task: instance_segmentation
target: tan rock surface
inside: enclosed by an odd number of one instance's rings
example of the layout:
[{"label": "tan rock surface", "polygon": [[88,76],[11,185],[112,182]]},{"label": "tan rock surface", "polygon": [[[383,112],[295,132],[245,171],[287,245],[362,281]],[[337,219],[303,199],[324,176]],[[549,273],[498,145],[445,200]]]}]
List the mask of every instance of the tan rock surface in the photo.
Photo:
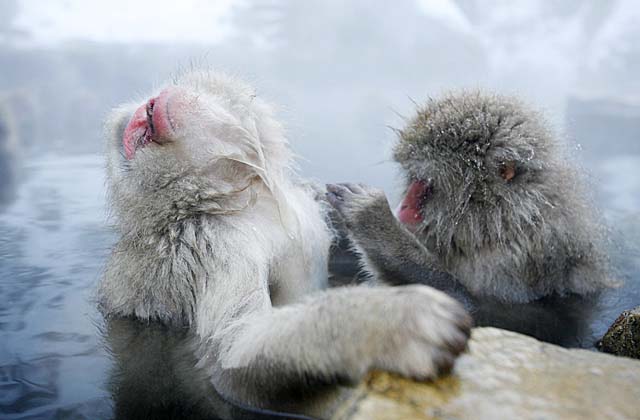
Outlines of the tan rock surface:
[{"label": "tan rock surface", "polygon": [[372,373],[334,413],[334,420],[456,419],[640,419],[640,361],[584,350],[567,349],[544,343],[523,335],[493,328],[475,328],[468,352],[459,359],[452,375],[430,383],[418,383],[386,373]]}]

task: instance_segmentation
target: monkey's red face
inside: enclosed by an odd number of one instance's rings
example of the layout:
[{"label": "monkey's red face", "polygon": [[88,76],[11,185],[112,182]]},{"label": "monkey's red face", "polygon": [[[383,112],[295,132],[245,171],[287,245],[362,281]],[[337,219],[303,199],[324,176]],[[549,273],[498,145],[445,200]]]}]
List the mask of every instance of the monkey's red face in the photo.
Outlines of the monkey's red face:
[{"label": "monkey's red face", "polygon": [[126,159],[132,160],[137,150],[142,148],[152,143],[161,144],[170,141],[171,136],[175,129],[171,114],[169,108],[172,100],[176,96],[174,90],[169,88],[164,90],[156,97],[149,99],[146,104],[141,105],[135,112],[124,130],[123,139],[123,145]]},{"label": "monkey's red face", "polygon": [[175,158],[186,160],[193,164],[205,164],[225,152],[225,142],[238,140],[237,132],[242,132],[242,127],[236,129],[234,133],[228,133],[237,121],[235,116],[222,106],[224,99],[202,88],[198,89],[188,85],[167,87],[138,107],[128,121],[122,135],[122,146],[126,160],[154,159],[170,154]]},{"label": "monkey's red face", "polygon": [[252,199],[262,183],[269,187],[290,168],[292,155],[281,127],[273,118],[270,106],[257,97],[251,88],[234,79],[206,71],[194,71],[183,75],[164,88],[154,93],[141,102],[125,104],[115,109],[109,118],[105,127],[108,138],[108,172],[112,195],[117,203],[147,202],[152,199],[170,210],[178,200],[182,204],[204,206],[204,200],[213,206],[242,206]]},{"label": "monkey's red face", "polygon": [[[242,85],[209,77],[206,73],[188,74],[181,80],[157,93],[144,102],[133,107],[134,111],[127,115],[128,109],[123,108],[124,128],[120,133],[120,149],[131,169],[157,167],[156,162],[171,159],[179,162],[179,166],[202,170],[216,170],[232,161],[247,168],[266,170],[269,163],[286,165],[289,157],[288,149],[280,127],[271,120],[270,109]],[[225,177],[237,177],[231,173],[210,174]]]},{"label": "monkey's red face", "polygon": [[409,228],[409,229],[414,230],[424,221],[424,208],[427,201],[432,192],[433,185],[432,180],[414,180],[408,187],[406,195],[396,210],[396,215],[397,219]]}]

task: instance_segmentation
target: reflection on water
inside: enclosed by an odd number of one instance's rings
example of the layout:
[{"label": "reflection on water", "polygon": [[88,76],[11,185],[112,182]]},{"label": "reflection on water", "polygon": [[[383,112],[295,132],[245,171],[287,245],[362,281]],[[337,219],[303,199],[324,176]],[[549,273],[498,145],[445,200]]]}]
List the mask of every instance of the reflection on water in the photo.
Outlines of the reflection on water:
[{"label": "reflection on water", "polygon": [[[100,156],[87,155],[74,157],[51,156],[33,161],[25,169],[26,177],[18,187],[15,201],[0,213],[0,418],[58,417],[92,418],[126,417],[135,418],[186,413],[194,417],[219,418],[273,418],[267,413],[256,413],[233,405],[216,395],[209,383],[192,368],[193,360],[184,347],[187,337],[178,333],[171,333],[159,326],[143,325],[131,320],[118,320],[105,324],[95,307],[92,294],[106,256],[114,239],[105,224],[103,162]],[[619,313],[640,303],[640,272],[637,242],[640,232],[636,219],[638,188],[636,176],[631,174],[626,180],[603,192],[609,204],[622,200],[617,212],[608,211],[609,217],[620,231],[624,232],[614,253],[614,261],[626,283],[623,288],[608,292],[590,307],[588,328],[577,333],[589,344],[602,333]],[[541,320],[538,327],[560,332],[568,325],[547,325]],[[619,170],[621,163],[612,159],[604,164],[602,173],[606,176],[608,165]],[[628,164],[632,174],[640,159]]]},{"label": "reflection on water", "polygon": [[90,300],[93,284],[98,277],[102,260],[111,242],[104,226],[101,168],[101,162],[97,157],[69,159],[45,159],[26,168],[27,178],[19,188],[16,200],[0,217],[0,340],[1,414],[10,418],[19,414],[45,417],[72,412],[89,417],[109,415],[111,403],[102,385],[108,362],[95,328],[98,317]]},{"label": "reflection on water", "polygon": [[17,174],[17,163],[18,159],[14,132],[9,120],[8,114],[0,102],[0,194],[0,210],[14,198],[14,192]]},{"label": "reflection on water", "polygon": [[103,335],[114,362],[107,379],[107,386],[110,391],[113,402],[113,415],[120,419],[171,419],[186,418],[190,419],[251,420],[264,420],[278,418],[307,419],[308,417],[273,413],[232,404],[217,393],[203,372],[195,367],[197,361],[194,356],[192,340],[188,332],[168,328],[157,323],[142,323],[134,319],[113,319],[108,321]]}]

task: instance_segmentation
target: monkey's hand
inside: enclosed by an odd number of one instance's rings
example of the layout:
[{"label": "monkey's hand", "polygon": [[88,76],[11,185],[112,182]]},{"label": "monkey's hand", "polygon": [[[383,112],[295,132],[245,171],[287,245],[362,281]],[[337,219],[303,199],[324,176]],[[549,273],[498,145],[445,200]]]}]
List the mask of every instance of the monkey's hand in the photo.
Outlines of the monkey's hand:
[{"label": "monkey's hand", "polygon": [[462,301],[466,300],[464,292],[460,290],[460,285],[439,265],[437,260],[417,238],[410,232],[394,217],[385,195],[382,190],[359,184],[327,184],[327,199],[340,216],[353,246],[360,255],[362,266],[375,280],[388,284],[395,285],[414,283],[424,283],[449,293]]},{"label": "monkey's hand", "polygon": [[342,184],[328,184],[326,196],[328,201],[336,210],[340,215],[346,227],[350,230],[353,235],[362,239],[375,239],[375,232],[369,231],[368,226],[381,233],[379,229],[386,230],[395,224],[395,219],[390,208],[384,192],[380,189],[361,184],[344,183]]},{"label": "monkey's hand", "polygon": [[[386,350],[377,354],[371,366],[391,371],[420,380],[431,379],[440,375],[449,373],[453,366],[455,358],[467,348],[467,342],[470,336],[473,320],[458,302],[446,295],[432,288],[419,285],[413,285],[393,288],[384,296],[383,312],[386,319],[372,317],[372,310],[369,310],[369,315],[375,324],[376,335],[380,337],[390,337],[383,346]],[[364,360],[368,355],[363,352],[361,356]],[[393,319],[389,316],[393,312]],[[401,307],[402,311],[397,310]]]},{"label": "monkey's hand", "polygon": [[435,289],[420,285],[393,287],[339,287],[312,294],[299,304],[282,306],[271,310],[249,314],[244,320],[236,321],[228,336],[221,335],[220,348],[228,350],[217,357],[229,377],[218,377],[223,383],[236,379],[241,388],[253,386],[258,395],[283,389],[293,381],[302,385],[314,378],[329,380],[337,379],[343,383],[357,383],[369,370],[385,370],[420,380],[433,379],[450,371],[456,358],[465,350],[471,331],[472,319],[459,303]]},{"label": "monkey's hand", "polygon": [[421,272],[423,267],[430,269],[429,264],[425,261],[426,249],[418,243],[417,239],[398,222],[393,215],[383,190],[360,184],[345,183],[327,185],[326,198],[333,208],[340,226],[345,230],[352,246],[359,255],[362,265],[371,277],[382,282],[396,285],[410,283],[415,283],[411,276],[396,269],[407,265],[405,260],[410,259],[412,267],[418,267]]}]

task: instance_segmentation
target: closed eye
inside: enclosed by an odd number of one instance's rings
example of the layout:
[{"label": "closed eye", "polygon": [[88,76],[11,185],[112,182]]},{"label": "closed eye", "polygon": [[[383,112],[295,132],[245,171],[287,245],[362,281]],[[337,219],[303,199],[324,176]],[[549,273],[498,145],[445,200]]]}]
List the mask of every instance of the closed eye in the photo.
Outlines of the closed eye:
[{"label": "closed eye", "polygon": [[124,132],[128,123],[128,119],[124,117],[122,118],[121,118],[116,127],[114,134],[119,141],[120,147],[123,151],[124,145],[122,141],[124,134]]},{"label": "closed eye", "polygon": [[122,141],[126,127],[128,123],[129,119],[127,116],[123,116],[118,122],[113,133],[114,138],[115,136],[115,141],[117,141],[118,152],[120,156],[120,166],[122,170],[127,171],[131,169],[129,160],[126,157],[124,147],[124,142]]}]

